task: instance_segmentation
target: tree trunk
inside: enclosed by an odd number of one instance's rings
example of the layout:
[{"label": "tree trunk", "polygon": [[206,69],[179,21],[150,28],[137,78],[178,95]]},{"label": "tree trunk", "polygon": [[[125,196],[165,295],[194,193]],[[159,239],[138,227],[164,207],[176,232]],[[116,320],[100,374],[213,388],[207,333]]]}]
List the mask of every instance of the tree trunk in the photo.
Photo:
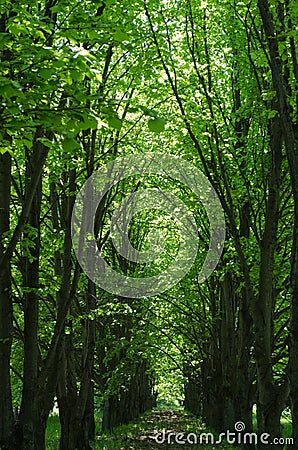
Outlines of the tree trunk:
[{"label": "tree trunk", "polygon": [[186,410],[192,413],[198,417],[200,417],[203,415],[202,404],[202,388],[201,383],[199,379],[193,379],[190,375],[184,387],[184,406]]},{"label": "tree trunk", "polygon": [[[21,406],[19,420],[19,425],[22,437],[21,449],[26,450],[33,450],[37,448],[35,444],[35,437],[37,417],[37,389],[38,367],[38,310],[39,306],[37,290],[39,285],[39,267],[40,245],[40,215],[42,192],[42,177],[40,177],[32,203],[27,223],[28,228],[25,227],[24,234],[24,239],[29,240],[35,245],[29,249],[24,249],[25,255],[23,258],[23,284],[25,289],[24,322],[24,367],[23,371],[24,377]],[[41,144],[38,140],[34,145],[33,154],[27,157],[26,180],[31,180],[35,161],[40,151]],[[32,239],[31,233],[34,231],[35,235]],[[30,255],[26,254],[30,250]]]},{"label": "tree trunk", "polygon": [[119,393],[112,395],[105,401],[103,414],[102,429],[104,431],[111,429],[116,426],[122,424],[127,423],[146,411],[153,408],[155,400],[153,389],[153,384],[149,374],[147,372],[149,365],[147,361],[143,360],[135,363],[135,371],[128,386],[127,385],[125,390],[121,389]]},{"label": "tree trunk", "polygon": [[[280,117],[280,122],[285,144],[290,173],[292,190],[294,201],[294,222],[293,237],[291,255],[291,272],[290,277],[291,299],[291,316],[289,370],[292,417],[292,435],[297,446],[298,438],[298,155],[297,132],[297,116],[294,122],[292,118],[292,109],[289,103],[287,92],[288,88],[287,81],[283,75],[283,70],[285,63],[281,57],[278,44],[277,35],[269,5],[268,0],[258,0],[258,5],[269,49],[271,71],[274,88],[276,92]],[[295,46],[292,39],[291,50],[293,62],[296,69],[294,71],[296,86],[298,82],[297,65]],[[291,16],[287,19],[291,20]]]},{"label": "tree trunk", "polygon": [[[11,391],[10,380],[10,360],[12,340],[12,324],[13,316],[11,292],[10,260],[8,260],[0,274],[0,375],[0,447],[4,450],[11,448],[13,428],[13,415]],[[9,217],[10,205],[11,175],[11,157],[8,152],[0,156],[0,197],[1,201],[0,206],[0,261],[5,251],[3,242],[4,236],[10,229],[10,221]]]},{"label": "tree trunk", "polygon": [[[280,197],[280,184],[282,153],[282,144],[281,131],[278,117],[275,117],[272,121],[270,129],[271,167],[268,184],[268,198],[266,207],[264,232],[262,237],[261,244],[259,283],[259,294],[254,301],[252,311],[254,324],[255,342],[255,353],[257,373],[258,401],[258,433],[269,433],[274,437],[281,437],[281,430],[280,419],[281,413],[285,406],[286,394],[286,386],[280,387],[275,383],[273,374],[272,351],[273,295],[273,283],[274,255],[277,243],[277,237]],[[258,448],[263,448],[261,444]]]}]

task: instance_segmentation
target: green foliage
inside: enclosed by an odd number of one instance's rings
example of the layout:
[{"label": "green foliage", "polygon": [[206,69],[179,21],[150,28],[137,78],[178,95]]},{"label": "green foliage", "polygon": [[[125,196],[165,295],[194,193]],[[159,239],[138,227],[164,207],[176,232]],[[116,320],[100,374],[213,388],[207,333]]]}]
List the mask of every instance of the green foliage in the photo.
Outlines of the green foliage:
[{"label": "green foliage", "polygon": [[[277,93],[273,87],[266,43],[258,30],[262,28],[256,2],[223,3],[187,1],[148,1],[147,12],[142,1],[82,1],[74,4],[60,0],[48,9],[48,2],[11,3],[2,1],[3,29],[0,34],[1,56],[0,91],[2,111],[0,156],[9,153],[12,157],[10,230],[1,234],[1,244],[7,249],[20,220],[31,180],[26,177],[26,170],[38,166],[38,156],[45,150],[47,155],[41,174],[42,187],[39,229],[30,226],[27,219],[10,259],[12,283],[11,294],[14,318],[11,355],[13,404],[20,406],[23,386],[24,334],[25,297],[29,293],[35,294],[38,302],[38,370],[42,371],[51,349],[61,311],[59,295],[73,296],[62,325],[63,334],[72,341],[72,356],[75,363],[74,384],[79,392],[82,380],[81,366],[86,357],[86,337],[95,322],[94,382],[100,408],[105,398],[127,392],[141,362],[150,362],[147,373],[154,379],[160,402],[179,403],[183,397],[184,384],[191,375],[196,379],[203,377],[202,369],[222,363],[219,356],[223,346],[223,334],[229,315],[222,303],[224,281],[231,279],[233,308],[230,329],[234,350],[241,342],[242,308],[248,281],[254,298],[259,298],[261,255],[266,223],[274,139],[272,132],[280,119],[277,102]],[[130,223],[129,236],[133,247],[143,251],[150,249],[152,229],[158,230],[164,248],[153,262],[138,265],[127,261],[116,253],[111,237],[110,220],[113,212],[131,192],[148,188],[167,189],[182,199],[195,217],[201,245],[194,266],[185,279],[166,293],[148,300],[115,298],[96,287],[92,295],[94,305],[88,296],[88,279],[84,273],[79,273],[74,255],[66,262],[70,236],[69,219],[75,195],[91,173],[116,157],[146,151],[162,151],[189,160],[209,177],[222,201],[227,223],[227,237],[221,262],[212,276],[201,286],[196,279],[208,251],[210,234],[208,217],[199,200],[187,189],[170,179],[154,176],[131,178],[112,188],[98,209],[98,243],[107,262],[120,273],[139,278],[151,276],[162,271],[175,259],[180,244],[177,223],[157,208],[137,214]],[[287,373],[290,306],[289,281],[294,208],[284,142],[280,144],[282,152],[277,238],[273,264],[271,333],[272,339],[272,370],[277,386],[282,383]],[[292,49],[297,45],[297,3],[289,0],[287,14],[293,21],[280,22],[274,7],[272,11],[278,30],[278,44],[293,119],[297,116],[297,83]],[[125,445],[122,434],[131,432],[129,427],[99,441],[103,448],[120,448]],[[49,417],[47,434],[48,448],[56,448],[59,431],[56,417]],[[38,262],[38,286],[26,286],[27,273],[34,262]],[[255,367],[254,351],[249,343],[250,369]],[[38,244],[41,250],[38,260],[33,254]],[[248,273],[242,269],[244,259]]]},{"label": "green foliage", "polygon": [[53,414],[51,415],[50,415],[47,422],[46,435],[46,448],[50,450],[57,450],[59,447],[60,427],[60,423],[58,414]]},{"label": "green foliage", "polygon": [[159,118],[154,118],[156,119],[150,119],[148,122],[148,126],[150,131],[156,132],[158,133],[164,131],[164,122],[163,120]]}]

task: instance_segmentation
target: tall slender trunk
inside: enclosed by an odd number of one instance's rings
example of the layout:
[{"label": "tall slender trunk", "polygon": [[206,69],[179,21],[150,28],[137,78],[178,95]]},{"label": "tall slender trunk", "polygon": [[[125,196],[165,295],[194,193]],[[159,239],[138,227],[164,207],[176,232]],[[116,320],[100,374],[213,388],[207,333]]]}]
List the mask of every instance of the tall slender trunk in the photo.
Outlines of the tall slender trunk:
[{"label": "tall slender trunk", "polygon": [[[224,399],[225,395],[222,382],[223,376],[222,370],[221,349],[219,343],[220,339],[219,339],[221,324],[218,301],[217,300],[218,292],[216,288],[215,280],[213,280],[210,292],[210,303],[209,308],[213,323],[211,331],[211,335],[207,342],[204,343],[202,347],[202,352],[205,356],[201,365],[203,404],[203,418],[207,425],[219,432],[224,431],[225,426],[224,424],[225,420]],[[221,408],[217,407],[222,404]]]},{"label": "tall slender trunk", "polygon": [[[93,386],[93,371],[95,340],[95,318],[87,318],[84,322],[84,339],[80,365],[81,369],[80,387],[78,392],[77,386],[78,374],[76,368],[77,364],[72,333],[66,335],[64,345],[65,353],[61,358],[63,361],[59,369],[61,376],[58,381],[58,398],[61,428],[60,450],[72,450],[76,448],[83,450],[91,450],[90,441],[94,440],[95,434]],[[94,283],[89,280],[86,295],[86,306],[89,313],[95,309],[95,295],[96,291]]]},{"label": "tall slender trunk", "polygon": [[133,361],[134,369],[131,374],[131,379],[129,383],[116,394],[111,395],[106,400],[104,406],[102,428],[103,431],[109,430],[118,425],[127,423],[132,420],[139,417],[139,415],[153,408],[155,402],[155,398],[153,390],[153,380],[148,373],[149,365],[148,361],[144,360]]},{"label": "tall slender trunk", "polygon": [[222,377],[223,399],[224,421],[223,425],[224,429],[233,429],[234,424],[238,418],[237,415],[237,407],[236,403],[237,393],[236,391],[237,387],[236,377],[237,373],[236,368],[236,356],[235,321],[235,313],[236,309],[235,304],[236,297],[233,285],[233,281],[231,276],[228,272],[221,284],[221,310],[220,333],[220,353]]},{"label": "tall slender trunk", "polygon": [[294,442],[297,446],[298,440],[298,235],[298,197],[295,203],[294,235],[293,237],[292,252],[291,277],[291,291],[292,296],[291,309],[291,330],[290,353],[289,370],[291,404],[292,416],[292,437],[294,438]]},{"label": "tall slender trunk", "polygon": [[[4,450],[11,448],[13,424],[13,415],[11,391],[10,378],[10,360],[12,340],[12,324],[13,316],[11,292],[10,258],[0,274],[0,375],[0,447]],[[0,260],[4,253],[4,246],[3,242],[5,235],[10,229],[10,216],[9,212],[10,208],[11,184],[11,157],[8,152],[0,156],[0,197],[1,201],[0,206]]]},{"label": "tall slender trunk", "polygon": [[[293,423],[292,430],[292,434],[296,447],[298,442],[298,154],[297,117],[292,119],[292,109],[289,103],[287,82],[283,74],[284,63],[279,53],[279,49],[276,31],[274,25],[272,14],[269,5],[268,0],[258,0],[258,5],[264,29],[268,44],[272,77],[274,88],[276,92],[280,117],[280,121],[284,139],[290,172],[292,190],[294,201],[294,222],[293,237],[291,253],[291,272],[290,277],[291,299],[291,316],[290,339],[289,371],[292,414]],[[294,67],[294,73],[296,81],[296,87],[298,82],[297,65],[295,46],[293,40],[291,42],[291,50]]]},{"label": "tall slender trunk", "polygon": [[[13,416],[12,399],[10,380],[10,362],[12,341],[13,323],[13,307],[11,295],[11,269],[10,265],[11,257],[8,257],[0,269],[0,447],[4,450],[11,448],[12,444],[12,436],[14,420]],[[0,261],[4,260],[4,256],[7,248],[4,244],[3,240],[6,233],[10,231],[10,213],[11,191],[11,154],[7,152],[0,155]],[[17,14],[13,11],[1,12],[0,21],[0,33],[4,34],[7,30],[7,20]],[[2,49],[0,57],[0,61],[10,61],[12,57],[12,52],[8,49]],[[11,138],[5,131],[1,137],[7,141],[11,142]]]},{"label": "tall slender trunk", "polygon": [[259,294],[256,298],[253,305],[252,312],[254,324],[255,342],[255,354],[257,373],[258,401],[258,429],[259,433],[267,432],[273,437],[281,437],[280,415],[285,406],[287,386],[278,386],[274,381],[272,357],[273,350],[272,345],[273,301],[273,284],[274,254],[276,249],[280,198],[280,185],[282,154],[282,137],[279,119],[277,116],[272,122],[270,127],[271,165],[268,184],[268,196],[265,217],[265,224],[264,231],[261,242],[261,247],[259,281]]},{"label": "tall slender trunk", "polygon": [[[24,376],[19,422],[21,428],[22,442],[20,443],[23,450],[34,450],[36,447],[35,442],[35,438],[37,415],[37,391],[38,369],[38,295],[37,291],[39,284],[40,231],[40,216],[42,193],[42,177],[40,177],[37,186],[33,199],[27,223],[28,227],[24,229],[24,238],[29,240],[34,244],[30,249],[25,249],[25,255],[23,259],[23,282],[25,290],[24,319],[24,368],[23,372]],[[33,147],[33,153],[27,157],[26,180],[30,180],[34,174],[33,170],[35,161],[41,149],[42,144],[37,140]],[[26,254],[30,250],[30,255]]]},{"label": "tall slender trunk", "polygon": [[82,366],[87,371],[85,385],[85,396],[82,391],[81,395],[84,406],[83,414],[81,418],[81,431],[77,439],[78,445],[88,450],[91,449],[90,445],[90,441],[94,441],[95,437],[94,399],[94,383],[93,381],[95,341],[96,335],[96,324],[95,317],[92,317],[92,313],[96,308],[96,286],[90,279],[88,282],[88,289],[86,293],[86,302],[87,310],[91,315],[91,317],[85,320],[84,333],[84,347],[82,359]]}]

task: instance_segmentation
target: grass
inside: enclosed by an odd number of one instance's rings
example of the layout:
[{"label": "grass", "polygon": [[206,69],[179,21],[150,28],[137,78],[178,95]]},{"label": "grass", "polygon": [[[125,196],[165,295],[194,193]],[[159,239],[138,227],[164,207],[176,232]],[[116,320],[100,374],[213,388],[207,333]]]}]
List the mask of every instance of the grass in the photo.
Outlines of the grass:
[{"label": "grass", "polygon": [[[96,441],[93,446],[94,450],[126,450],[159,449],[161,450],[169,448],[167,441],[163,444],[157,444],[152,437],[155,434],[153,430],[161,432],[164,429],[179,432],[200,434],[210,432],[211,430],[206,429],[201,420],[187,413],[180,408],[172,407],[170,412],[164,406],[152,412],[145,413],[140,419],[132,423],[117,427],[108,433],[101,434],[101,419],[96,420]],[[48,420],[46,434],[46,446],[47,450],[59,450],[60,423],[58,415],[51,415]],[[186,448],[212,450],[217,449],[232,450],[236,450],[238,447],[225,443],[210,445],[180,445],[174,443],[170,445],[172,450]],[[292,429],[289,413],[284,413],[281,421],[283,428],[283,437],[290,437]],[[253,423],[256,428],[256,417],[254,413]]]},{"label": "grass", "polygon": [[[168,448],[169,443],[157,444],[150,436],[154,435],[154,430],[162,431],[163,428],[172,430],[178,432],[192,433],[208,432],[200,420],[178,408],[172,409],[172,415],[170,418],[165,407],[161,410],[146,413],[138,420],[132,423],[116,427],[113,431],[101,435],[101,423],[99,419],[96,423],[96,429],[97,439],[93,446],[94,450],[140,450],[143,448],[152,449],[157,448],[162,450]],[[58,415],[51,415],[48,420],[46,435],[46,446],[47,450],[58,450],[59,446],[60,424]],[[188,447],[173,443],[170,448],[173,450]],[[202,447],[207,450],[215,449],[219,449],[219,446],[205,445]],[[226,450],[233,449],[237,449],[232,446],[221,444],[220,448]],[[190,448],[203,448],[192,444]],[[177,421],[170,420],[177,415]]]},{"label": "grass", "polygon": [[283,428],[283,433],[282,431],[283,437],[291,437],[292,431],[292,425],[290,411],[283,413],[281,420],[281,424]]},{"label": "grass", "polygon": [[[287,408],[282,414],[281,420],[282,432],[282,437],[285,438],[290,438],[292,434],[292,429],[291,414],[289,408]],[[253,429],[255,433],[257,430],[257,421],[256,412],[254,409],[253,414]],[[288,448],[287,446],[284,448]]]},{"label": "grass", "polygon": [[46,434],[46,449],[49,450],[58,450],[59,448],[60,426],[60,422],[58,414],[54,414],[49,416],[47,423]]},{"label": "grass", "polygon": [[162,450],[171,447],[172,450],[178,450],[190,448],[194,449],[203,448],[207,450],[220,449],[229,450],[238,448],[222,442],[218,445],[182,444],[176,443],[173,436],[169,443],[166,438],[163,443],[156,443],[152,436],[156,434],[154,430],[161,432],[163,429],[170,430],[177,435],[179,433],[184,433],[185,438],[190,432],[198,435],[203,432],[206,433],[211,430],[207,430],[201,420],[187,413],[180,408],[169,411],[161,409],[143,415],[140,420],[132,424],[122,426],[116,428],[110,433],[98,436],[97,443],[95,448],[103,450],[136,450],[149,449],[151,450],[158,449]]}]

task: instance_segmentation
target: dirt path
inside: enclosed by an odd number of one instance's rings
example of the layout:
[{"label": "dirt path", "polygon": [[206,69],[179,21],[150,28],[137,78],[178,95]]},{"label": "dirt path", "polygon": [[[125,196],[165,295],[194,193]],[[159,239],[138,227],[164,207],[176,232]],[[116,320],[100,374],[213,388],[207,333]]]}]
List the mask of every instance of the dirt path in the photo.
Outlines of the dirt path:
[{"label": "dirt path", "polygon": [[[174,449],[178,449],[187,448],[185,444],[180,444],[176,442],[176,438],[179,433],[187,434],[191,424],[192,423],[197,420],[192,416],[180,410],[155,410],[150,415],[146,415],[141,422],[141,427],[138,429],[143,432],[139,437],[137,450],[142,449],[153,450],[169,448]],[[178,436],[178,442],[181,441],[181,436]],[[191,447],[194,448],[193,444]]]},{"label": "dirt path", "polygon": [[[163,450],[167,449],[174,450],[186,450],[203,449],[207,450],[216,449],[220,450],[233,448],[223,443],[217,444],[212,442],[212,436],[210,434],[206,443],[206,429],[200,420],[192,415],[187,413],[182,410],[155,410],[146,414],[140,419],[131,424],[120,427],[111,435],[109,441],[102,442],[96,449],[113,450]],[[202,433],[204,433],[203,441],[199,441],[202,436]]]}]

